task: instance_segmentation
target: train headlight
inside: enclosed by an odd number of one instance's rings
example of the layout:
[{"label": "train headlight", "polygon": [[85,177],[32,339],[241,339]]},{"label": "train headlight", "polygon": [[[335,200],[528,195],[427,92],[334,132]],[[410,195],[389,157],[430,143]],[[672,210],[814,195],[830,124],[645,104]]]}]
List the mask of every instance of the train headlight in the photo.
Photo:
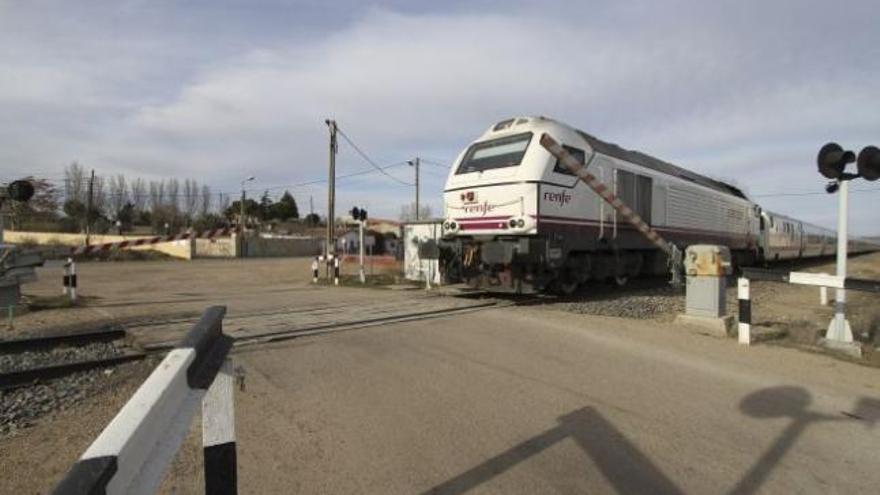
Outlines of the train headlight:
[{"label": "train headlight", "polygon": [[525,223],[524,219],[520,218],[521,219],[517,220],[517,226],[520,228],[524,227]]},{"label": "train headlight", "polygon": [[450,230],[456,230],[458,227],[456,223],[457,222],[452,221],[449,225]]},{"label": "train headlight", "polygon": [[511,228],[515,228],[517,226],[517,222],[516,219],[511,219],[509,222],[509,224]]}]

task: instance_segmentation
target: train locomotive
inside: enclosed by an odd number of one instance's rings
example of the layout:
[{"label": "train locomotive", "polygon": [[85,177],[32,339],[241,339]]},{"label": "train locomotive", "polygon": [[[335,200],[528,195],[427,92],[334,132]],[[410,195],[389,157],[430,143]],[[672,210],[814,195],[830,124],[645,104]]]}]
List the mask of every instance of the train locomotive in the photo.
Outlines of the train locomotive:
[{"label": "train locomotive", "polygon": [[[444,190],[444,240],[441,246],[441,269],[447,282],[459,282],[496,291],[523,293],[552,291],[570,293],[589,281],[612,280],[619,285],[638,275],[667,273],[667,256],[558,160],[538,142],[543,133],[550,135],[658,233],[681,250],[692,244],[721,244],[730,248],[735,264],[750,265],[772,261],[833,255],[837,249],[834,231],[764,210],[736,187],[636,151],[628,150],[546,117],[516,117],[496,123],[462,152],[453,163]],[[850,252],[870,251],[876,246],[860,240],[850,241]]]}]

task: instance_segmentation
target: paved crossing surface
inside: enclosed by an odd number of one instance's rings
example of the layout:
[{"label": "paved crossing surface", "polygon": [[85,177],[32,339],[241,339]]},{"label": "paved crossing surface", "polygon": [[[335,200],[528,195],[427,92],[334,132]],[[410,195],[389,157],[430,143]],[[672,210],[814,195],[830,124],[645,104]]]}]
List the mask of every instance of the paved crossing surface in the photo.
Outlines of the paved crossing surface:
[{"label": "paved crossing surface", "polygon": [[668,325],[608,318],[576,316],[537,308],[507,308],[379,327],[238,351],[235,357],[247,372],[246,389],[237,396],[242,488],[244,492],[368,493],[875,493],[880,480],[878,371],[788,349],[765,347],[743,349],[734,342],[690,334]]}]

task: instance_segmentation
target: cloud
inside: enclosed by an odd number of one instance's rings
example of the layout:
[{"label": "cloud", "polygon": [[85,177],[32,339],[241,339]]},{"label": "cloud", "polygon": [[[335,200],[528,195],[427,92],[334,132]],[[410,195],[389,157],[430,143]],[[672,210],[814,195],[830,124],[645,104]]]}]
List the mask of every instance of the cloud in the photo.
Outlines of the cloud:
[{"label": "cloud", "polygon": [[[475,7],[407,4],[406,10],[350,6],[340,24],[318,24],[299,34],[286,35],[278,19],[288,12],[282,4],[272,4],[267,15],[250,14],[238,24],[229,12],[212,15],[230,34],[226,37],[193,23],[183,27],[176,20],[164,42],[157,12],[113,50],[78,30],[75,63],[45,56],[38,43],[26,46],[31,58],[0,52],[0,65],[21,74],[20,84],[0,82],[0,101],[15,114],[0,120],[1,157],[57,165],[76,158],[99,167],[149,175],[195,176],[220,188],[234,189],[241,175],[257,174],[260,185],[290,185],[326,176],[327,133],[322,120],[335,117],[344,131],[382,165],[419,155],[449,160],[493,122],[512,115],[541,114],[555,117],[596,135],[712,175],[734,180],[753,193],[822,188],[813,166],[814,153],[825,140],[838,139],[851,146],[869,143],[880,124],[874,108],[878,97],[876,59],[879,36],[869,25],[876,8],[869,2],[855,2],[836,13],[848,36],[828,32],[820,3],[674,2],[662,8],[652,2],[587,5],[560,3],[535,5],[487,2]],[[381,214],[394,216],[412,192],[375,173],[341,182],[342,201],[370,202]],[[816,198],[781,197],[764,200],[776,209],[817,219],[834,219]],[[340,174],[369,167],[342,142],[339,163]],[[427,174],[422,197],[439,207],[443,177]],[[406,181],[412,171],[402,168],[392,172]],[[320,185],[301,190],[322,198]],[[856,219],[856,228],[873,229],[868,220]],[[869,201],[869,194],[853,195],[855,204]],[[327,19],[310,10],[309,19]],[[41,124],[46,132],[35,138]],[[49,115],[32,116],[34,109]]]}]

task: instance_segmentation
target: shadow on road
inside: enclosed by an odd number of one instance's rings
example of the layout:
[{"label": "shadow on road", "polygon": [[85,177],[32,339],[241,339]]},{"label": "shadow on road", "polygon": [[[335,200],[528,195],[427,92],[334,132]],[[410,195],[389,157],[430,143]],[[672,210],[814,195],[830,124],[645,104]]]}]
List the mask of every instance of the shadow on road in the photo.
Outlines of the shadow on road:
[{"label": "shadow on road", "polygon": [[[588,455],[617,493],[628,494],[679,494],[684,492],[611,423],[592,407],[584,407],[558,418],[558,425],[531,438],[463,473],[427,490],[423,494],[448,495],[463,494],[566,439],[571,438]],[[740,403],[740,410],[747,416],[758,419],[791,418],[791,422],[772,444],[728,493],[742,495],[756,492],[805,430],[815,422],[863,420],[869,428],[880,421],[880,401],[862,397],[853,412],[842,411],[840,415],[828,415],[810,411],[811,397],[808,391],[800,387],[782,386],[760,390],[745,397]]]},{"label": "shadow on road", "polygon": [[560,417],[557,426],[519,444],[475,467],[424,492],[428,494],[444,495],[463,494],[567,438],[571,438],[590,456],[606,478],[622,493],[678,494],[682,492],[643,454],[594,408],[586,407]]}]

